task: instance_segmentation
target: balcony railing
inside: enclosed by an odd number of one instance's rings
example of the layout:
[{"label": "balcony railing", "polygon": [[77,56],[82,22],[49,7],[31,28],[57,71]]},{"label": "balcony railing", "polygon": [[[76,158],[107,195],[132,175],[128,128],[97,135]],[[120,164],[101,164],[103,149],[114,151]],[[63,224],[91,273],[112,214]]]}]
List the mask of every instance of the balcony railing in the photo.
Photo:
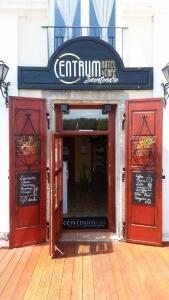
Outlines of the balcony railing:
[{"label": "balcony railing", "polygon": [[71,27],[59,26],[43,26],[41,27],[47,29],[49,54],[51,54],[50,46],[51,44],[51,38],[53,41],[53,45],[54,51],[65,42],[73,38],[84,36],[96,37],[105,41],[115,48],[116,50],[120,48],[120,53],[123,58],[123,48],[124,34],[124,30],[128,28],[124,27],[112,27],[114,26],[104,27],[93,26],[87,27],[75,26]]}]

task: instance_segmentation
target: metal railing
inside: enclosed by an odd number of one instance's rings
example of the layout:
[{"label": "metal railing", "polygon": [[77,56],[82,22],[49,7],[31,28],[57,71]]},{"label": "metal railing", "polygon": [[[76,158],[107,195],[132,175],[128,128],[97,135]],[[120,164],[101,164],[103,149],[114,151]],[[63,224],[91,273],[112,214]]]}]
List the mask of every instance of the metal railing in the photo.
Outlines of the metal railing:
[{"label": "metal railing", "polygon": [[48,50],[49,48],[49,40],[53,35],[54,43],[54,50],[55,50],[65,42],[70,39],[78,37],[85,36],[95,37],[103,40],[107,42],[116,49],[116,42],[118,37],[118,45],[120,40],[121,55],[123,56],[124,31],[128,27],[113,27],[115,26],[104,27],[92,26],[88,27],[74,26],[70,27],[62,26],[43,26],[41,27],[47,29],[48,41]]}]

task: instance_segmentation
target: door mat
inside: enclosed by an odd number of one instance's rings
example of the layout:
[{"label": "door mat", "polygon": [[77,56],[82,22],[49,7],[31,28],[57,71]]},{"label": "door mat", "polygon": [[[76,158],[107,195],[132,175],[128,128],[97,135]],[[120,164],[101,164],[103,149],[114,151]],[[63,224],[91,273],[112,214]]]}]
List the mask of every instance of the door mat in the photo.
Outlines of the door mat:
[{"label": "door mat", "polygon": [[108,221],[107,217],[63,217],[63,229],[107,229],[108,227]]}]

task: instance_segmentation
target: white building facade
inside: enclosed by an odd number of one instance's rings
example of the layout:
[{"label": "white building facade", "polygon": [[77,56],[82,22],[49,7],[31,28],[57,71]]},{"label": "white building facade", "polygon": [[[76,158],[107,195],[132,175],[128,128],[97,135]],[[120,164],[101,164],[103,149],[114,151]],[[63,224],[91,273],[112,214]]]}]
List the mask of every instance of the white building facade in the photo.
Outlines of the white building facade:
[{"label": "white building facade", "polygon": [[[115,123],[115,184],[115,227],[114,238],[122,239],[124,226],[126,218],[125,204],[126,200],[125,195],[126,181],[122,179],[125,166],[125,131],[122,127],[123,116],[125,112],[125,101],[133,99],[163,99],[163,90],[160,83],[165,82],[161,69],[168,63],[169,44],[167,41],[165,32],[169,25],[169,4],[167,0],[156,1],[150,0],[131,0],[101,1],[81,0],[77,1],[33,0],[10,0],[6,1],[0,0],[0,30],[1,36],[0,59],[10,67],[6,80],[10,82],[9,91],[9,96],[16,97],[41,98],[46,99],[47,112],[50,116],[50,127],[47,131],[47,157],[46,166],[49,167],[50,155],[50,131],[56,131],[54,106],[63,104],[74,105],[104,105],[108,104],[116,106]],[[56,30],[54,26],[65,26],[69,29],[64,31],[62,42],[72,40],[72,27],[77,29],[77,36],[87,36],[92,34],[87,27],[102,27],[104,32],[103,40],[109,44],[107,28],[112,26],[115,41],[112,45],[120,56],[125,68],[153,68],[153,88],[140,89],[132,88],[107,90],[97,89],[87,89],[29,88],[19,87],[18,67],[41,67],[46,68],[52,55],[57,49],[56,40],[54,36]],[[9,206],[10,200],[9,194],[11,188],[9,177],[9,159],[10,155],[9,144],[10,140],[9,129],[10,116],[9,108],[5,106],[4,99],[0,94],[0,147],[1,151],[0,162],[0,247],[9,246],[10,240],[10,210]],[[169,189],[169,141],[168,137],[169,119],[169,103],[163,110],[162,164],[163,174],[165,178],[162,182],[162,214],[161,218],[162,226],[162,242],[169,241],[169,203],[168,199]],[[46,222],[50,221],[49,203],[50,199],[50,184],[46,184]],[[98,15],[104,2],[105,17]],[[95,17],[92,19],[91,8],[92,1],[92,8],[95,12]],[[67,11],[70,4],[71,9],[68,16]],[[110,11],[114,12],[114,17],[108,13]]]}]

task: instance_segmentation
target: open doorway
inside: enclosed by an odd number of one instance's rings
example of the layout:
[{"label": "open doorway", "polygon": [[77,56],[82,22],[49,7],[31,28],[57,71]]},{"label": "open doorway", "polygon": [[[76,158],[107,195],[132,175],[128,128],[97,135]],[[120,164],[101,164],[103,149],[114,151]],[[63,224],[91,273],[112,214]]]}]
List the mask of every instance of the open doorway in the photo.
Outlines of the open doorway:
[{"label": "open doorway", "polygon": [[82,136],[64,137],[63,140],[63,147],[64,175],[68,178],[64,182],[63,209],[63,225],[65,229],[76,228],[76,227],[81,228],[108,228],[108,203],[107,170],[107,143],[108,139],[106,135]]},{"label": "open doorway", "polygon": [[65,137],[63,140],[63,161],[66,162],[68,170],[68,209],[66,214],[69,216],[96,216],[107,215],[107,136],[78,136],[74,137]]},{"label": "open doorway", "polygon": [[70,105],[64,104],[55,106],[56,112],[56,128],[58,133],[62,138],[62,145],[61,150],[63,162],[63,210],[61,209],[61,217],[60,221],[63,220],[63,229],[103,229],[115,232],[115,150],[115,116],[116,106],[110,105],[94,105],[90,106],[80,105]]}]

